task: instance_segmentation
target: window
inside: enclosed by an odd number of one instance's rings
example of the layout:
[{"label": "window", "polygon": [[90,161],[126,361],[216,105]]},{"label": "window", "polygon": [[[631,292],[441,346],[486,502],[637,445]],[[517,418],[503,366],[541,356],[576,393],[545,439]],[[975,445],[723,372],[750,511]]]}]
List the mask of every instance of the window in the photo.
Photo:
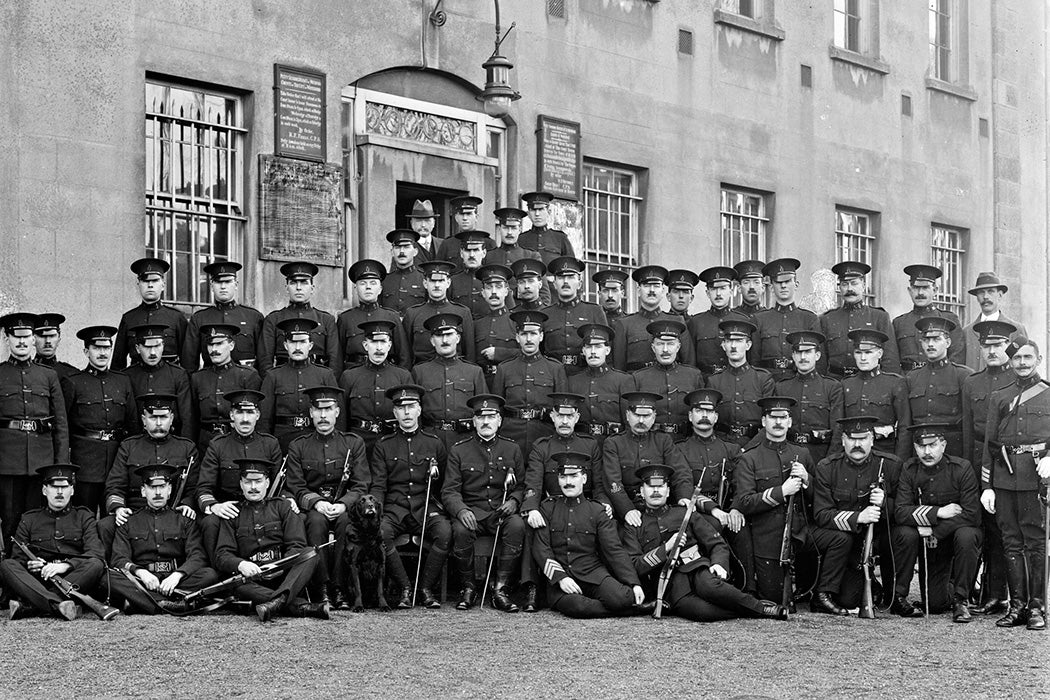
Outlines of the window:
[{"label": "window", "polygon": [[[599,269],[622,269],[630,275],[639,263],[639,208],[642,200],[639,194],[639,177],[637,171],[585,161],[583,167],[584,237],[582,259],[586,264],[584,283],[585,299],[599,303],[591,276]],[[634,295],[628,289],[624,299],[625,309],[633,309]]]},{"label": "window", "polygon": [[964,288],[965,270],[965,230],[934,224],[931,227],[931,264],[941,269],[943,273],[935,299],[936,305],[942,310],[955,312],[961,319],[965,311],[966,297]]},{"label": "window", "polygon": [[[877,220],[877,214],[859,210],[835,207],[836,262],[853,261],[865,263],[874,269],[875,224]],[[874,286],[873,272],[868,277],[868,288],[865,292],[865,299],[869,304],[875,302],[872,290]]]},{"label": "window", "polygon": [[726,11],[735,14],[751,18],[756,18],[756,4],[757,0],[721,0],[721,8]]},{"label": "window", "polygon": [[767,231],[770,219],[767,213],[770,194],[722,186],[720,195],[721,241],[721,265],[731,266],[741,261],[754,259],[765,260]]},{"label": "window", "polygon": [[953,30],[952,9],[953,0],[929,0],[929,45],[931,73],[934,78],[950,83],[954,78],[952,67],[952,34]]},{"label": "window", "polygon": [[210,301],[209,284],[201,269],[209,263],[238,258],[245,220],[243,213],[243,166],[244,150],[243,105],[238,97],[208,89],[147,81],[145,95],[145,145],[146,159],[145,190],[146,218],[145,245],[149,254],[169,261],[172,266],[167,289],[168,299],[190,305],[207,305]]},{"label": "window", "polygon": [[860,30],[861,19],[860,14],[860,4],[862,0],[834,0],[833,16],[834,20],[834,45],[841,48],[858,53],[862,52],[862,44]]}]

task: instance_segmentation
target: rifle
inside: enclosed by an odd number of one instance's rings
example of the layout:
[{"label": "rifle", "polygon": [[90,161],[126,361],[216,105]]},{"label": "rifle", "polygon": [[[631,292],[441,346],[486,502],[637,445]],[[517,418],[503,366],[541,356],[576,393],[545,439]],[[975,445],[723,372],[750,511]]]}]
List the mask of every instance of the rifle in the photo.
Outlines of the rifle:
[{"label": "rifle", "polygon": [[184,495],[189,474],[193,464],[193,459],[191,458],[183,469],[180,475],[179,486],[171,502],[171,507],[174,508],[178,506]]},{"label": "rifle", "polygon": [[661,619],[664,604],[663,597],[670,580],[675,564],[679,557],[683,545],[686,539],[686,531],[690,523],[697,501],[702,493],[703,478],[707,468],[706,464],[703,470],[688,504],[681,524],[676,535],[674,544],[665,561],[658,578],[655,607],[651,617],[655,619]]},{"label": "rifle", "polygon": [[283,459],[280,468],[274,476],[269,490],[267,494],[267,498],[276,498],[282,489],[283,489],[286,478],[287,462],[288,458],[287,454]]},{"label": "rifle", "polygon": [[[1050,604],[1050,571],[1050,548],[1044,554],[1044,558],[1043,602],[1044,606],[1043,611],[1044,615]],[[1043,500],[1044,520],[1043,537],[1045,542],[1050,539],[1050,481],[1042,480],[1047,490]]]},{"label": "rifle", "polygon": [[264,565],[260,567],[260,572],[252,576],[245,576],[239,573],[217,583],[187,594],[183,597],[185,602],[190,603],[201,597],[216,597],[245,583],[256,579],[270,577],[301,562],[314,558],[319,555],[319,550],[334,544],[334,539],[324,544],[308,547],[298,552]]},{"label": "rifle", "polygon": [[338,502],[340,498],[344,495],[351,475],[350,470],[350,465],[349,461],[350,457],[350,452],[348,448],[344,463],[341,478],[333,498],[333,502]]},{"label": "rifle", "polygon": [[[858,614],[858,618],[871,619],[876,618],[872,593],[872,581],[874,564],[872,553],[875,523],[868,523],[866,530],[861,560],[861,566],[864,578],[864,585],[861,603]],[[875,482],[871,485],[871,489],[881,488],[884,482],[883,473],[884,460],[880,458],[879,469]]]},{"label": "rifle", "polygon": [[726,494],[726,476],[725,472],[726,460],[724,457],[721,462],[720,469],[719,484],[716,499],[716,506],[719,508],[724,510],[724,505],[723,505]]},{"label": "rifle", "polygon": [[[52,575],[49,580],[65,597],[78,601],[90,609],[103,621],[108,621],[120,614],[119,610],[103,603],[86,594],[79,591],[78,587],[59,575]],[[26,544],[12,537],[12,542],[22,551],[29,560],[47,563],[43,559],[35,555]]]},{"label": "rifle", "polygon": [[[184,611],[178,611],[167,608],[161,605],[153,594],[149,591],[138,577],[127,570],[110,567],[109,571],[121,574],[138,590],[156,604],[156,609],[173,616],[182,617],[214,611],[233,601],[233,597],[216,600],[209,604],[202,607],[193,606]],[[174,593],[185,597],[191,594],[189,590],[174,588]]]},{"label": "rifle", "polygon": [[[791,494],[788,498],[786,505],[785,519],[780,552],[780,563],[784,570],[781,601],[781,607],[790,612],[794,596],[794,556],[791,538],[792,538],[795,494]],[[799,462],[799,458],[797,454],[791,464]]]}]

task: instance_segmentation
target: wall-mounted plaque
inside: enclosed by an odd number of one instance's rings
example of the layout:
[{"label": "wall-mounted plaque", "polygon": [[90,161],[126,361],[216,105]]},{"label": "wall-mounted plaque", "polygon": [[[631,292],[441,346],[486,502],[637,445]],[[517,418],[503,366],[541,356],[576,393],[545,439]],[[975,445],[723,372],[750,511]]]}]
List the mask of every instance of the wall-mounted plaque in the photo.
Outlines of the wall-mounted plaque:
[{"label": "wall-mounted plaque", "polygon": [[285,261],[302,260],[329,266],[343,266],[345,245],[342,187],[344,173],[341,167],[325,163],[314,163],[260,154],[259,174],[260,190],[260,258]]},{"label": "wall-mounted plaque", "polygon": [[324,73],[274,64],[274,82],[275,154],[281,156],[321,162],[326,161],[326,77]]},{"label": "wall-mounted plaque", "polygon": [[562,199],[578,201],[580,196],[582,157],[580,146],[580,123],[540,115],[538,119],[537,134],[537,189],[549,192]]}]

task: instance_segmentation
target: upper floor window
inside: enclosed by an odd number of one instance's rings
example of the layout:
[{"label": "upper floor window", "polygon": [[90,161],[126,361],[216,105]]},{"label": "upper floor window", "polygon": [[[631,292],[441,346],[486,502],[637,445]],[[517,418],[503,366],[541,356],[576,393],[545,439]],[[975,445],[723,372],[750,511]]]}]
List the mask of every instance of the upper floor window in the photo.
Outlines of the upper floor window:
[{"label": "upper floor window", "polygon": [[770,194],[727,186],[723,186],[720,193],[721,265],[731,266],[743,260],[759,259],[764,261],[767,249],[767,233],[770,222],[769,209]]},{"label": "upper floor window", "polygon": [[872,267],[873,271],[868,277],[868,287],[865,291],[865,299],[869,304],[874,302],[874,265],[876,233],[878,214],[844,207],[835,207],[836,262],[852,261],[864,263]]},{"label": "upper floor window", "polygon": [[[584,161],[583,170],[584,237],[581,259],[586,263],[584,285],[585,299],[599,303],[591,276],[599,269],[620,269],[630,275],[639,264],[639,209],[642,202],[638,171],[623,167]],[[635,296],[628,289],[624,300],[625,310],[633,310]]]},{"label": "upper floor window", "polygon": [[931,264],[941,269],[943,273],[935,299],[936,306],[946,311],[954,311],[961,319],[965,311],[966,297],[964,284],[965,276],[965,240],[966,232],[962,229],[936,224],[931,224]]},{"label": "upper floor window", "polygon": [[840,48],[859,53],[863,51],[863,43],[861,35],[861,0],[834,0],[833,14],[834,18],[834,45]]},{"label": "upper floor window", "polygon": [[947,82],[952,82],[955,78],[953,67],[953,30],[954,24],[953,11],[954,0],[929,0],[929,42],[930,64],[932,77]]},{"label": "upper floor window", "polygon": [[756,5],[759,0],[721,0],[721,8],[728,12],[751,18],[757,18],[757,9]]}]

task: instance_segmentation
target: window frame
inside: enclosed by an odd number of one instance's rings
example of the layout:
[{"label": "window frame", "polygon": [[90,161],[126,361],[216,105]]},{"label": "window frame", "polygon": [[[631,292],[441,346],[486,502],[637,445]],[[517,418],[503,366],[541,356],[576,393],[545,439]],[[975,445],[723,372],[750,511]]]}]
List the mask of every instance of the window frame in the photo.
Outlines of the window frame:
[{"label": "window frame", "polygon": [[[581,201],[584,223],[580,258],[585,264],[584,276],[581,295],[585,300],[600,304],[596,286],[591,278],[596,271],[604,269],[620,269],[628,274],[623,303],[624,312],[630,313],[636,310],[637,301],[631,274],[641,263],[641,218],[644,199],[642,192],[642,170],[628,165],[584,157],[581,175]],[[616,216],[626,216],[628,224],[627,239],[627,251],[615,252],[600,246],[600,238],[591,227],[598,225],[602,218],[601,212],[605,212],[604,217],[610,226]],[[597,169],[610,171],[616,176],[626,176],[630,178],[629,193],[601,189],[595,186],[591,173]],[[603,197],[624,201],[627,205],[626,215],[621,208],[618,214],[612,206],[600,207],[594,202]],[[606,234],[611,241],[613,234],[610,229]],[[618,236],[623,242],[623,231]],[[599,245],[589,246],[592,241]]]},{"label": "window frame", "polygon": [[[745,187],[722,183],[719,190],[719,205],[720,265],[731,267],[740,261],[752,259],[766,260],[768,252],[770,230],[772,223],[772,193]],[[753,214],[730,210],[726,207],[727,195],[739,198],[753,198],[758,200],[759,210],[757,214]],[[744,231],[743,226],[733,227],[726,227],[727,217],[755,223],[756,230]],[[755,239],[745,244],[742,240],[726,240],[737,235]],[[743,253],[745,246],[749,252]]]},{"label": "window frame", "polygon": [[[871,270],[867,276],[867,284],[864,295],[865,303],[869,305],[875,305],[876,272],[877,268],[876,260],[878,235],[880,216],[879,212],[845,205],[836,204],[834,211],[835,263],[850,261],[862,262],[870,266]],[[855,217],[862,217],[865,222],[865,231],[852,231],[843,229],[839,224],[844,216]],[[852,239],[862,242],[859,247],[844,244]],[[863,255],[853,255],[849,253],[855,250],[863,251]]]},{"label": "window frame", "polygon": [[[864,19],[862,4],[863,0],[833,0],[832,10],[833,24],[832,43],[838,48],[860,54],[866,53],[867,45],[864,35],[864,27],[867,23]],[[842,28],[843,36],[839,38],[840,20]],[[853,32],[850,31],[852,18]]]},{"label": "window frame", "polygon": [[[943,274],[936,289],[934,305],[943,311],[954,311],[960,319],[964,317],[968,300],[966,286],[966,257],[969,229],[936,222],[930,222],[930,264],[942,270]],[[938,232],[945,234],[945,238],[955,238],[950,242],[938,241]]]}]

